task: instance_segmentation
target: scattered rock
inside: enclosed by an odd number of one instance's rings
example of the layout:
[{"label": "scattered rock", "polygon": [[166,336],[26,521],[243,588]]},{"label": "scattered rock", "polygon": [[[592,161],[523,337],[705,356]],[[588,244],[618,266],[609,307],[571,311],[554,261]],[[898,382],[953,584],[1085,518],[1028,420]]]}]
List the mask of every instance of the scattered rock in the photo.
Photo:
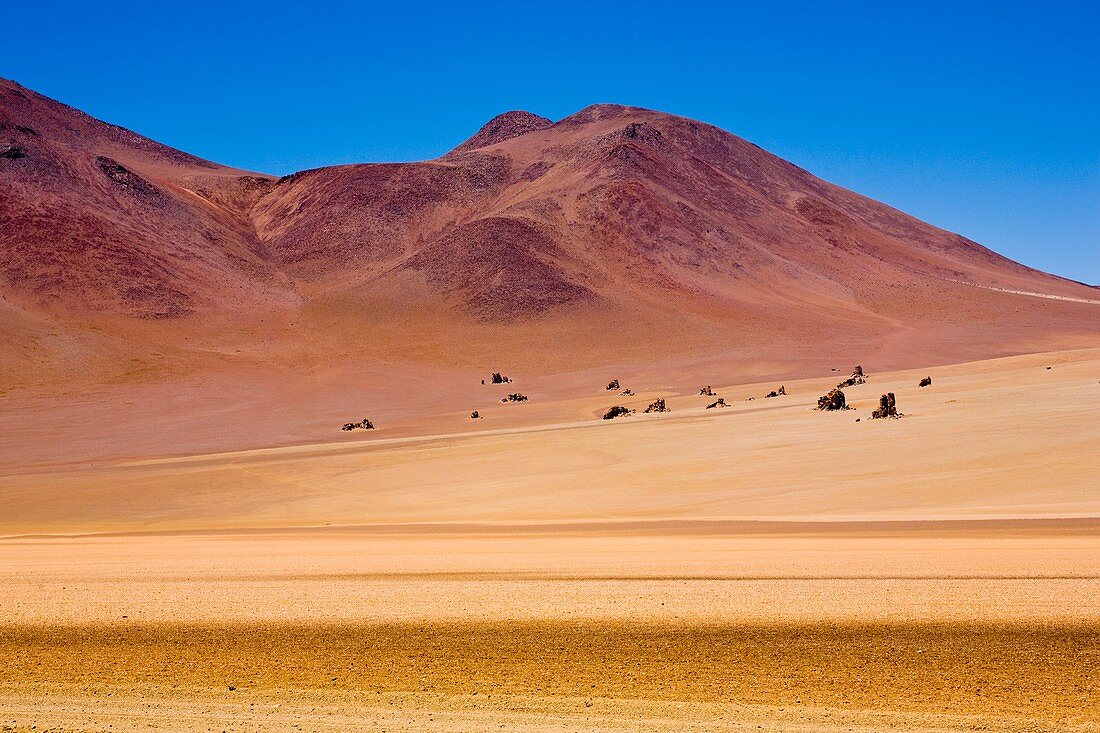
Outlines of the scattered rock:
[{"label": "scattered rock", "polygon": [[661,413],[670,411],[666,404],[665,398],[659,398],[648,406],[644,411],[646,413]]},{"label": "scattered rock", "polygon": [[778,390],[772,391],[765,395],[766,398],[770,398],[787,395],[785,390],[785,386],[780,386]]},{"label": "scattered rock", "polygon": [[872,419],[893,418],[901,417],[896,408],[895,396],[893,392],[880,395],[880,407],[873,411],[871,417]]},{"label": "scattered rock", "polygon": [[620,388],[620,383],[618,379],[615,379],[608,383],[606,390],[609,391],[616,390]]},{"label": "scattered rock", "polygon": [[471,412],[470,418],[473,419],[480,419],[481,417],[479,413],[479,411],[475,410]]},{"label": "scattered rock", "polygon": [[604,414],[603,419],[606,420],[610,420],[621,416],[633,414],[635,411],[623,406],[617,405],[612,407]]},{"label": "scattered rock", "polygon": [[706,409],[723,408],[728,406],[723,397],[718,399],[718,400],[706,406]]},{"label": "scattered rock", "polygon": [[509,383],[513,381],[510,377],[504,376],[500,373],[493,373],[490,381],[494,384],[498,384]]},{"label": "scattered rock", "polygon": [[707,385],[700,389],[699,394],[701,396],[714,396],[714,393],[710,385]]},{"label": "scattered rock", "polygon": [[519,393],[513,393],[508,395],[500,401],[505,403],[510,402],[520,402],[529,400],[526,395]]},{"label": "scattered rock", "polygon": [[754,396],[750,396],[745,400],[747,401],[751,401],[755,400],[755,398]]},{"label": "scattered rock", "polygon": [[865,384],[867,380],[863,369],[860,365],[856,365],[850,377],[841,382],[837,385],[837,389],[858,385]]},{"label": "scattered rock", "polygon": [[919,381],[918,387],[924,387],[931,386],[932,380],[930,376],[926,376]]},{"label": "scattered rock", "polygon": [[1047,366],[1046,369],[1047,370],[1051,370],[1052,368],[1051,366]]},{"label": "scattered rock", "polygon": [[623,390],[618,394],[621,396],[633,396],[635,393],[631,390],[628,388]]},{"label": "scattered rock", "polygon": [[349,431],[357,429],[362,429],[367,430],[376,429],[372,421],[366,418],[359,422],[349,423],[344,424],[341,429],[344,431]]},{"label": "scattered rock", "polygon": [[826,395],[819,398],[817,410],[829,411],[850,409],[846,402],[846,398],[842,390],[839,387],[832,390]]}]

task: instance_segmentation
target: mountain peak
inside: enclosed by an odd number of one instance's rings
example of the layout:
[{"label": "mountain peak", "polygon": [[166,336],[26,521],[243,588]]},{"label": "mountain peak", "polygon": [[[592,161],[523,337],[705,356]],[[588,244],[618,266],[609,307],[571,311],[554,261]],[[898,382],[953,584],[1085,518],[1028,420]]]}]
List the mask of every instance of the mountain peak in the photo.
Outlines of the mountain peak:
[{"label": "mountain peak", "polygon": [[481,127],[478,132],[463,143],[452,150],[451,154],[465,152],[499,143],[530,132],[547,128],[554,123],[550,120],[530,112],[517,110],[505,112],[494,117]]}]

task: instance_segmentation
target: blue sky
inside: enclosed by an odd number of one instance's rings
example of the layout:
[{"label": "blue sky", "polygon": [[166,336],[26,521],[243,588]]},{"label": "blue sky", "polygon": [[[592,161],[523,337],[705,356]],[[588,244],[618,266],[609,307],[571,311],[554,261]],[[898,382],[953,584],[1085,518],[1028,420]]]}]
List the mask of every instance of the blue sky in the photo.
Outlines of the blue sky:
[{"label": "blue sky", "polygon": [[654,3],[639,1],[610,3],[494,3],[478,10],[459,3],[180,3],[28,3],[9,16],[0,46],[0,75],[176,147],[228,164],[277,174],[334,163],[426,159],[444,153],[501,110],[524,109],[556,119],[594,102],[614,102],[655,108],[707,121],[741,135],[821,176],[974,239],[1029,265],[1095,284],[1100,278],[1100,2],[990,3]]}]

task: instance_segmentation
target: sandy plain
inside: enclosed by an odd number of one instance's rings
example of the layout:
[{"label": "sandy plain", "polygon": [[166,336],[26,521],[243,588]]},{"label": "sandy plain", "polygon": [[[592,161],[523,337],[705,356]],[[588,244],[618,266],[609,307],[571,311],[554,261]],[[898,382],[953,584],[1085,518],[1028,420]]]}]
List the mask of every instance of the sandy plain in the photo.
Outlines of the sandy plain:
[{"label": "sandy plain", "polygon": [[[811,407],[838,375],[786,382],[790,397],[764,400],[769,385],[713,385],[734,407],[706,412],[698,395],[638,389],[638,404],[667,395],[672,413],[605,422],[595,417],[611,398],[595,383],[584,393],[513,409],[479,429],[456,414],[425,421],[435,432],[369,435],[359,440],[180,456],[171,450],[113,459],[28,461],[14,450],[3,457],[0,483],[0,730],[284,730],[603,731],[680,730],[1097,730],[1100,715],[1100,350],[1092,349],[879,374],[848,392],[856,410],[824,415]],[[895,391],[904,420],[867,422],[872,403],[885,391]],[[933,387],[915,387],[929,373]]]}]

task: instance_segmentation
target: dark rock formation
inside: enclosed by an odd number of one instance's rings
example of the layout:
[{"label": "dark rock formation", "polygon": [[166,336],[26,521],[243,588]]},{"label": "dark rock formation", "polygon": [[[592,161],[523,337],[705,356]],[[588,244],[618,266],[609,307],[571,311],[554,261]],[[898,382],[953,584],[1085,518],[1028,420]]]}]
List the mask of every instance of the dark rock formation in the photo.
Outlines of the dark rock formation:
[{"label": "dark rock formation", "polygon": [[648,406],[644,411],[646,413],[661,413],[670,411],[666,404],[665,398],[659,398]]},{"label": "dark rock formation", "polygon": [[715,396],[710,385],[707,385],[700,389],[699,395],[704,396]]},{"label": "dark rock formation", "polygon": [[864,384],[866,383],[866,376],[861,366],[860,365],[856,365],[853,370],[852,375],[837,385],[837,389],[841,389],[847,387]]},{"label": "dark rock formation", "polygon": [[348,431],[359,429],[370,430],[376,428],[371,420],[364,418],[361,422],[347,423],[342,426],[341,430]]},{"label": "dark rock formation", "polygon": [[529,400],[526,395],[519,393],[513,393],[508,395],[500,401],[505,403],[510,402],[520,402]]},{"label": "dark rock formation", "polygon": [[723,408],[729,406],[725,403],[724,398],[719,398],[718,400],[706,406],[706,409]]},{"label": "dark rock formation", "polygon": [[498,384],[509,383],[512,381],[510,377],[504,376],[500,373],[493,373],[492,375],[491,382],[494,384]]},{"label": "dark rock formation", "polygon": [[615,379],[608,383],[606,389],[607,391],[616,390],[620,388],[620,383],[618,379]]},{"label": "dark rock formation", "polygon": [[612,407],[604,414],[603,419],[606,420],[610,420],[622,416],[631,414],[635,411],[623,406],[617,405]]},{"label": "dark rock formation", "polygon": [[819,398],[817,409],[827,411],[850,409],[846,403],[846,398],[842,390],[836,387],[826,395]]},{"label": "dark rock formation", "polygon": [[478,410],[473,410],[470,416],[471,419],[480,419],[481,417]]},{"label": "dark rock formation", "polygon": [[894,418],[901,417],[897,411],[894,392],[881,395],[879,408],[873,411],[871,419]]},{"label": "dark rock formation", "polygon": [[765,397],[770,398],[781,396],[785,396],[787,394],[785,390],[785,386],[781,385],[778,390],[769,392]]},{"label": "dark rock formation", "polygon": [[931,386],[932,380],[930,376],[926,376],[919,381],[918,387],[924,387]]},{"label": "dark rock formation", "polygon": [[6,146],[0,147],[0,159],[9,159],[13,160],[26,157],[26,153],[24,149],[15,145],[8,145]]},{"label": "dark rock formation", "polygon": [[623,390],[619,393],[620,395],[621,396],[633,396],[635,393],[631,390],[628,388]]}]

